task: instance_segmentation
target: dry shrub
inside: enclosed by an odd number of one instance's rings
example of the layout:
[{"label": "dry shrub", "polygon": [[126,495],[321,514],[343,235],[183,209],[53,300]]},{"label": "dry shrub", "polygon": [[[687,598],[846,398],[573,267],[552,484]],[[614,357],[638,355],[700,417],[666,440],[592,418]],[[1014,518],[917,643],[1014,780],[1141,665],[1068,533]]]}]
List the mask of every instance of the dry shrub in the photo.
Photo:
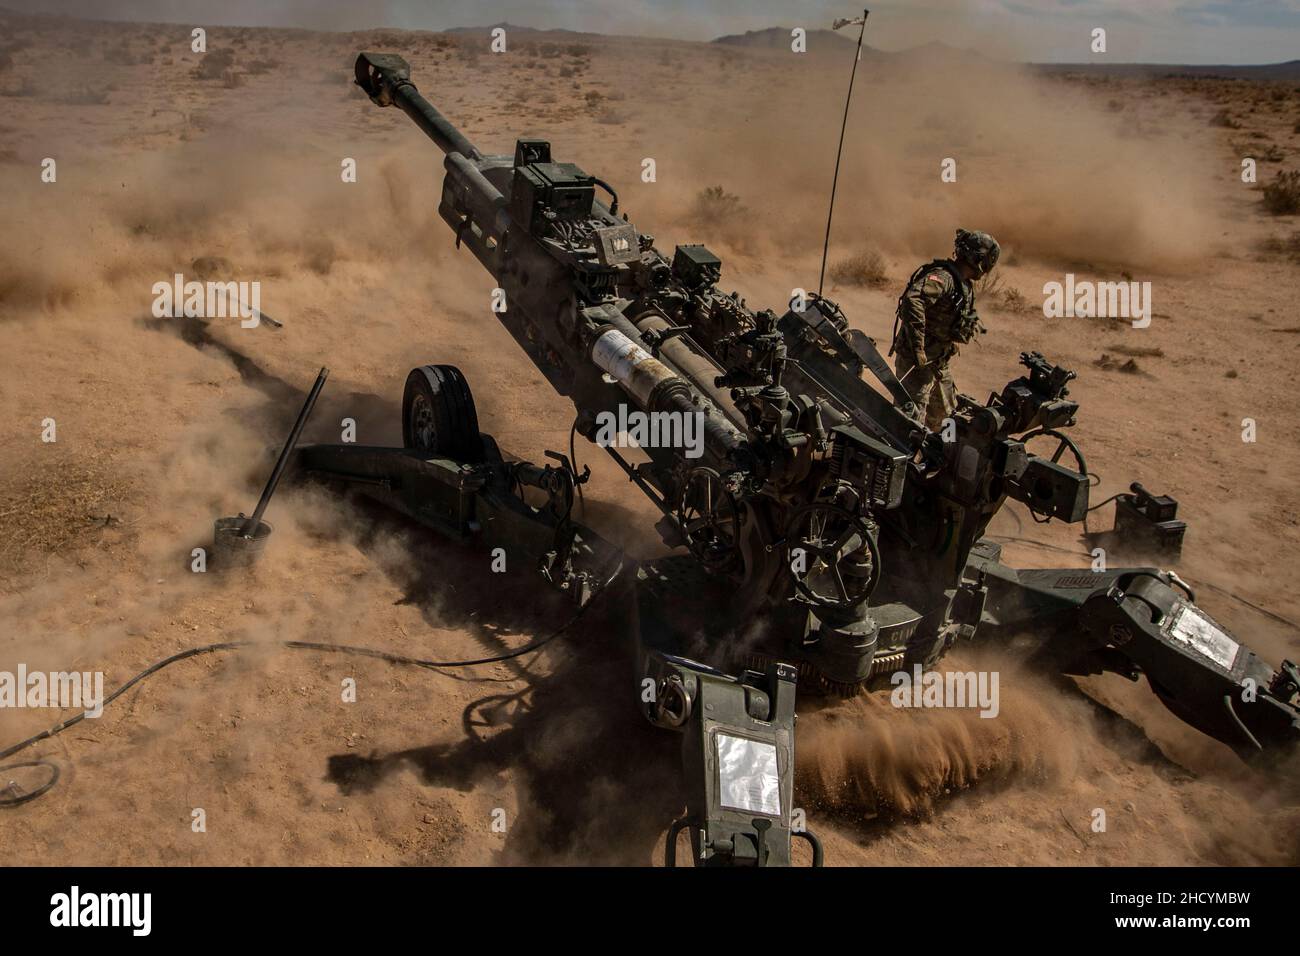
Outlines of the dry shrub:
[{"label": "dry shrub", "polygon": [[835,284],[857,286],[881,287],[888,283],[883,256],[877,250],[869,249],[857,253],[832,265],[829,271],[830,277]]},{"label": "dry shrub", "polygon": [[233,68],[234,62],[234,52],[228,49],[217,49],[204,54],[198,65],[192,72],[193,78],[201,80],[222,80],[225,74]]},{"label": "dry shrub", "polygon": [[1294,262],[1300,263],[1300,231],[1293,231],[1288,238],[1273,236],[1263,241],[1261,248],[1265,253],[1283,256]]},{"label": "dry shrub", "polygon": [[35,96],[37,89],[34,83],[29,77],[24,77],[17,86],[7,87],[0,91],[0,96],[22,98]]},{"label": "dry shrub", "polygon": [[1002,292],[1001,303],[1003,308],[1009,312],[1018,313],[1023,313],[1031,311],[1033,307],[1019,289],[1012,287],[1008,287]]},{"label": "dry shrub", "polygon": [[679,220],[691,233],[691,240],[722,244],[726,252],[748,254],[754,251],[759,235],[754,226],[752,211],[736,195],[728,192],[719,185],[698,190]]},{"label": "dry shrub", "polygon": [[304,262],[307,267],[319,275],[328,275],[337,257],[337,249],[332,240],[327,237],[319,237],[305,240],[303,246]]},{"label": "dry shrub", "polygon": [[[976,285],[977,296],[981,301],[990,302],[1006,311],[1017,313],[1029,312],[1034,308],[1020,290],[1006,284],[1002,272],[994,271],[980,279]],[[1009,253],[1007,259],[1014,258]]]},{"label": "dry shrub", "polygon": [[1107,345],[1108,349],[1126,357],[1163,358],[1165,353],[1162,348],[1157,347],[1135,346],[1120,343]]},{"label": "dry shrub", "polygon": [[133,52],[129,42],[124,41],[117,46],[107,49],[104,54],[105,61],[114,65],[131,66],[141,63],[147,62],[145,57],[137,57]]},{"label": "dry shrub", "polygon": [[1263,200],[1266,210],[1273,215],[1291,215],[1300,212],[1300,171],[1293,170],[1279,173],[1277,177],[1263,188]]},{"label": "dry shrub", "polygon": [[703,188],[697,193],[689,214],[689,219],[696,223],[720,222],[724,223],[733,221],[746,213],[746,208],[738,196],[729,193],[720,185]]},{"label": "dry shrub", "polygon": [[1107,353],[1103,352],[1099,358],[1094,361],[1094,366],[1105,371],[1116,371],[1126,374],[1136,375],[1143,373],[1134,358],[1130,357],[1125,361],[1121,362],[1116,358]]},{"label": "dry shrub", "polygon": [[105,105],[109,102],[107,90],[101,88],[84,88],[62,97],[62,102],[67,105]]}]

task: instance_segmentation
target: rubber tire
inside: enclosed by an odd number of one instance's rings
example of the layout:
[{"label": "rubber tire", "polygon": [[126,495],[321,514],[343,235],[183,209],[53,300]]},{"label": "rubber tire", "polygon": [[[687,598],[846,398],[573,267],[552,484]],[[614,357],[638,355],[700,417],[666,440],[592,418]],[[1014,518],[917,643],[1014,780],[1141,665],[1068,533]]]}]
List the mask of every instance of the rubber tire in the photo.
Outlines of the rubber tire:
[{"label": "rubber tire", "polygon": [[[403,438],[405,447],[418,449],[432,457],[448,458],[465,463],[480,463],[485,455],[479,432],[476,409],[468,383],[458,368],[448,365],[426,365],[414,369],[409,373],[404,390],[402,409]],[[418,402],[432,411],[432,440],[417,437],[413,413]]]}]

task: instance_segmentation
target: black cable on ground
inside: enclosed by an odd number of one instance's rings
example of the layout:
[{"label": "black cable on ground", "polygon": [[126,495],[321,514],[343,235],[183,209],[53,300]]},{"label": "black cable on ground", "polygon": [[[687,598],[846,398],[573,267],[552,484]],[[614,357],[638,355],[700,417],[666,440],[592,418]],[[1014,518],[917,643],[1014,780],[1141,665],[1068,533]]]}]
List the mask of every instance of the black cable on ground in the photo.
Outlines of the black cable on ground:
[{"label": "black cable on ground", "polygon": [[[157,662],[136,675],[109,695],[102,703],[101,708],[108,705],[136,684],[167,666],[178,661],[208,653],[245,647],[253,643],[245,641],[216,643],[183,651]],[[1,761],[43,740],[54,736],[86,719],[88,712],[83,711],[64,721],[0,752]]]},{"label": "black cable on ground", "polygon": [[1300,625],[1285,617],[1239,596],[1219,586],[1210,583],[1202,582],[1196,586],[1209,589],[1234,600],[1277,622],[1295,629],[1300,629]]},{"label": "black cable on ground", "polygon": [[[438,669],[477,666],[510,660],[541,649],[568,631],[595,602],[597,595],[615,580],[623,570],[625,563],[620,554],[615,571],[604,580],[596,594],[567,620],[545,637],[512,651],[483,658],[454,661],[434,661],[415,658],[358,646],[299,641],[262,642],[250,641],[221,642],[188,649],[156,662],[130,679],[107,696],[99,707],[101,711],[132,687],[155,673],[176,662],[205,654],[261,646],[281,646],[289,648],[366,656],[391,663]],[[48,765],[53,771],[51,780],[38,789],[15,798],[5,798],[0,788],[0,808],[16,806],[41,796],[52,788],[59,778],[59,767],[47,761],[35,761],[0,767],[0,773],[23,767]],[[84,711],[0,752],[1,761],[42,741],[53,737],[86,719],[88,713]]]},{"label": "black cable on ground", "polygon": [[0,772],[6,773],[13,770],[30,767],[44,767],[50,770],[50,779],[44,784],[31,791],[21,791],[16,782],[11,780],[0,786],[0,808],[14,807],[31,801],[41,796],[53,788],[60,778],[61,771],[57,764],[44,760],[38,760],[13,764],[0,769]]}]

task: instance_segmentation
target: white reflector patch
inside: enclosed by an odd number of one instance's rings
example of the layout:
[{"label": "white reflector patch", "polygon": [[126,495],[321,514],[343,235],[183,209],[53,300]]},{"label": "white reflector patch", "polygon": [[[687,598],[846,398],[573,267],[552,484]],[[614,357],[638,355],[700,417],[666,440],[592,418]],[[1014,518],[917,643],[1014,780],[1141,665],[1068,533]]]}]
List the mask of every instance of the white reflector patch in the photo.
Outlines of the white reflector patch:
[{"label": "white reflector patch", "polygon": [[1191,605],[1184,605],[1176,614],[1169,632],[1170,636],[1227,670],[1232,670],[1240,645],[1230,637],[1209,618]]},{"label": "white reflector patch", "polygon": [[780,786],[776,747],[772,744],[718,733],[716,737],[720,779],[720,802],[726,808],[780,817]]}]

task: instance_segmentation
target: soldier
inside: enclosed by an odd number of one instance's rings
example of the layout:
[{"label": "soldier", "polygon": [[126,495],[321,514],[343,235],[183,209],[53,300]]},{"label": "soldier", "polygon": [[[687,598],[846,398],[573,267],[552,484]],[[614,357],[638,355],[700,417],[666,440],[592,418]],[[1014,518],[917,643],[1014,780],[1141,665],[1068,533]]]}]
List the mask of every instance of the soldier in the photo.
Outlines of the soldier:
[{"label": "soldier", "polygon": [[989,234],[958,229],[953,259],[935,260],[920,267],[912,275],[898,301],[893,343],[890,354],[897,352],[896,374],[913,398],[929,429],[937,430],[956,408],[956,392],[948,364],[961,345],[985,331],[975,310],[974,280],[986,275],[996,264],[1001,249]]}]

